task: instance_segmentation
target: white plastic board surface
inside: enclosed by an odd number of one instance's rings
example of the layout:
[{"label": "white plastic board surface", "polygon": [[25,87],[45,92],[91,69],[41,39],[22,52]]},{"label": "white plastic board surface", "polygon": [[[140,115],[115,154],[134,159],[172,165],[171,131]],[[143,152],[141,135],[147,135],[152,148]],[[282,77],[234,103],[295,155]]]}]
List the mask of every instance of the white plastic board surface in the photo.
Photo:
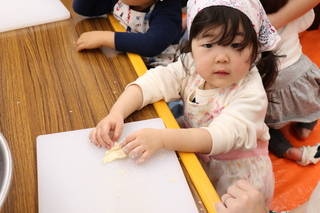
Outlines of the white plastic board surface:
[{"label": "white plastic board surface", "polygon": [[0,0],[0,32],[3,32],[23,28],[43,24],[62,20],[70,18],[70,13],[62,3],[58,0]]},{"label": "white plastic board surface", "polygon": [[[119,159],[104,165],[102,162],[106,149],[97,147],[93,144],[89,142],[88,136],[91,129],[79,130],[38,136],[37,141],[38,189],[39,203],[39,213],[152,213],[175,213],[179,212],[188,213],[193,213],[198,212],[196,205],[175,152],[163,149],[156,153],[149,159],[142,164],[138,165],[134,163],[136,159],[129,158]],[[132,132],[142,128],[152,128],[163,129],[165,127],[161,118],[153,119],[129,123],[126,123],[123,131],[122,138]]]}]

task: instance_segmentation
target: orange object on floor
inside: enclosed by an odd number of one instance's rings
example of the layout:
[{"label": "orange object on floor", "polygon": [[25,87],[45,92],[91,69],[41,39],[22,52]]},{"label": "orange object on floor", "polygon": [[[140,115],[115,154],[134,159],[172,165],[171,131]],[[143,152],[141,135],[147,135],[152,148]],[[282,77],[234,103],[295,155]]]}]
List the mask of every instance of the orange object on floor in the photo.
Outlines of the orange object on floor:
[{"label": "orange object on floor", "polygon": [[[275,192],[273,201],[269,208],[276,211],[281,211],[290,210],[297,207],[308,200],[313,190],[320,180],[320,163],[314,165],[302,166],[295,162],[284,158],[279,158],[270,153],[270,157],[273,163],[273,167],[275,175]],[[315,63],[320,67],[320,29],[316,30],[306,31],[300,34],[301,43],[303,48],[303,52]],[[307,140],[299,140],[294,137],[290,131],[290,126],[286,126],[281,130],[284,134],[291,142],[293,146],[298,147],[310,145],[311,147],[317,143],[320,143],[320,121],[312,132]]]}]

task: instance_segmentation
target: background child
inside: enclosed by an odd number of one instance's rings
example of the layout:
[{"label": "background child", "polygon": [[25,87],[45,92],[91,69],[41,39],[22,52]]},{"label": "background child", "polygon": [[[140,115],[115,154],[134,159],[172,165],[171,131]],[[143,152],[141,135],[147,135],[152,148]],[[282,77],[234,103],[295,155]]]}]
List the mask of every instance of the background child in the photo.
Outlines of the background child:
[{"label": "background child", "polygon": [[104,46],[114,49],[118,51],[135,53],[141,55],[147,66],[152,67],[159,65],[166,65],[173,61],[176,53],[181,36],[182,26],[182,19],[181,4],[179,0],[164,0],[160,1],[156,0],[124,0],[120,1],[116,0],[74,0],[73,5],[74,11],[81,15],[88,16],[99,16],[112,12],[115,17],[121,24],[125,28],[127,32],[98,31],[87,32],[82,34],[77,41],[78,51],[85,49],[92,49]]},{"label": "background child", "polygon": [[[320,116],[320,92],[319,88],[320,78],[320,70],[307,56],[303,54],[299,39],[299,33],[307,29],[312,23],[314,19],[313,9],[307,13],[284,26],[278,30],[281,40],[281,44],[278,55],[284,55],[280,60],[279,73],[274,85],[268,91],[268,96],[273,100],[269,103],[265,122],[270,128],[270,132],[271,138],[269,142],[269,150],[279,157],[284,157],[295,161],[304,166],[312,163],[314,164],[318,163],[320,159],[314,157],[317,151],[319,144],[312,147],[308,146],[303,146],[299,148],[294,148],[284,136],[279,129],[290,123],[293,131],[298,138],[303,139],[307,138],[317,123]],[[260,0],[268,15],[276,12],[286,4],[288,0]]]},{"label": "background child", "polygon": [[[120,136],[125,118],[136,110],[162,99],[168,102],[180,99],[184,101],[184,114],[183,125],[189,128],[177,129],[142,129],[127,136],[119,144],[130,157],[138,157],[137,164],[142,163],[155,152],[163,148],[185,152],[197,152],[201,162],[217,192],[221,195],[239,179],[245,179],[262,192],[267,202],[272,198],[274,182],[271,162],[268,153],[268,144],[269,136],[268,129],[264,122],[265,114],[267,107],[267,98],[260,75],[254,64],[263,49],[268,57],[263,59],[271,69],[261,69],[266,72],[263,79],[267,86],[276,75],[276,62],[275,57],[269,50],[273,49],[278,43],[278,36],[270,24],[259,1],[253,0],[238,0],[225,6],[220,6],[220,0],[207,2],[201,1],[191,6],[198,12],[194,19],[191,27],[189,39],[178,61],[165,67],[159,67],[150,70],[144,75],[129,85],[119,98],[106,118],[104,118],[90,134],[91,141],[99,147],[105,146],[109,149]],[[112,139],[108,136],[110,131],[114,132]],[[265,64],[259,62],[262,68]]]}]

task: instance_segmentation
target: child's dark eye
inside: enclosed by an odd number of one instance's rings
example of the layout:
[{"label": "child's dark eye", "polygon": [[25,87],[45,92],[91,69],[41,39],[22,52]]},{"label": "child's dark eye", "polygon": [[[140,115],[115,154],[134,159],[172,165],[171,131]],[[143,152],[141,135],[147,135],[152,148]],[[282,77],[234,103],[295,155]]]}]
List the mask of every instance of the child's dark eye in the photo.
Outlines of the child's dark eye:
[{"label": "child's dark eye", "polygon": [[241,43],[235,43],[231,44],[231,47],[237,49],[241,47]]},{"label": "child's dark eye", "polygon": [[203,46],[206,48],[212,48],[214,46],[211,44],[204,44]]}]

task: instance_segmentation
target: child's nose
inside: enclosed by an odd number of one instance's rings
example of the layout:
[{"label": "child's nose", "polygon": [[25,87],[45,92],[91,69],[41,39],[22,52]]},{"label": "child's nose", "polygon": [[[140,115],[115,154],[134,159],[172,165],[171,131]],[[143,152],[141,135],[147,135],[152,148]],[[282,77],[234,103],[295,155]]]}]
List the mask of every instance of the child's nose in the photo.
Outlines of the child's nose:
[{"label": "child's nose", "polygon": [[224,52],[219,52],[216,57],[215,59],[216,63],[228,63],[229,61],[229,59],[226,53]]}]

